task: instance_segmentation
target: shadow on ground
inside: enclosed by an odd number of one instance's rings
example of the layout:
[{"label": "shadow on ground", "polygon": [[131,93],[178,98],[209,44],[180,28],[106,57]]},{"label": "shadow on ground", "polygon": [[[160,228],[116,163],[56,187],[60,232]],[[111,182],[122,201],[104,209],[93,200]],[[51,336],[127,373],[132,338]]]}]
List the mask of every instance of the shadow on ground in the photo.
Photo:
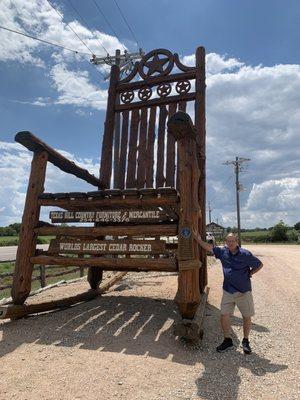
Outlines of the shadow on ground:
[{"label": "shadow on ground", "polygon": [[[86,303],[63,310],[19,320],[6,322],[0,325],[3,335],[0,350],[0,357],[12,352],[20,346],[26,343],[70,347],[106,352],[111,352],[141,356],[154,357],[185,365],[195,366],[195,373],[199,369],[200,376],[196,381],[198,395],[205,399],[225,399],[236,400],[240,379],[238,373],[240,368],[248,368],[252,374],[262,376],[268,373],[274,373],[287,368],[286,365],[273,364],[271,361],[256,354],[246,357],[241,353],[240,349],[224,354],[215,353],[215,347],[222,338],[219,326],[219,310],[209,303],[207,307],[204,328],[204,339],[200,346],[190,346],[177,339],[173,335],[173,324],[180,319],[174,301],[141,297],[113,295],[106,295]],[[254,324],[253,329],[267,335],[268,329],[260,325]],[[241,319],[235,317],[232,322],[237,325],[241,325]]]},{"label": "shadow on ground", "polygon": [[[239,374],[240,368],[248,369],[252,375],[261,376],[271,373],[275,373],[287,369],[287,365],[278,364],[272,363],[272,361],[254,352],[250,356],[244,355],[240,346],[242,338],[242,327],[243,323],[242,318],[234,316],[231,320],[233,326],[239,326],[241,337],[237,337],[235,328],[232,334],[234,345],[234,349],[221,354],[216,352],[216,347],[223,339],[220,329],[218,329],[220,311],[209,303],[206,310],[205,327],[206,334],[201,345],[203,351],[199,358],[201,363],[203,364],[204,370],[200,377],[196,379],[197,393],[202,399],[217,400],[236,400],[238,397],[238,392],[241,381]],[[261,341],[263,339],[263,334],[268,334],[269,330],[264,326],[254,323],[252,328],[254,332],[260,332]]]}]

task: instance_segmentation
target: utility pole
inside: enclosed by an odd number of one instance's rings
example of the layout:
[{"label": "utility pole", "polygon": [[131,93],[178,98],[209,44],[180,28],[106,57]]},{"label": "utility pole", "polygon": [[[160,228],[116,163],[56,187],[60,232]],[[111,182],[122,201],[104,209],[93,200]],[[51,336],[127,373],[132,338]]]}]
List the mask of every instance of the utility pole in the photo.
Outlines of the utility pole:
[{"label": "utility pole", "polygon": [[209,218],[209,223],[211,223],[211,213],[213,209],[211,208],[211,204],[209,200],[208,204]]},{"label": "utility pole", "polygon": [[[95,65],[119,65],[120,69],[120,72],[122,72],[126,73],[131,70],[131,69],[135,60],[140,60],[145,54],[141,48],[140,47],[139,52],[133,53],[129,53],[126,49],[122,55],[120,49],[116,50],[116,52],[114,56],[110,56],[108,53],[107,56],[101,57],[96,57],[94,54],[90,62],[91,62]],[[110,74],[104,78],[107,80],[109,78]]]},{"label": "utility pole", "polygon": [[240,192],[245,190],[242,185],[239,181],[239,174],[241,171],[241,165],[245,162],[251,161],[251,159],[246,158],[236,157],[235,160],[227,161],[222,165],[233,165],[236,177],[235,183],[236,189],[236,197],[237,215],[237,219],[238,239],[239,245],[241,245],[241,231],[240,212],[240,203],[239,194]]},{"label": "utility pole", "polygon": [[[120,73],[129,73],[133,65],[133,61],[139,60],[143,57],[144,53],[140,48],[138,53],[128,53],[126,49],[122,55],[121,50],[117,49],[114,56],[110,56],[109,54],[105,57],[98,57],[94,56],[90,61],[96,65],[118,65],[120,69]],[[119,164],[120,142],[120,124],[121,126],[120,117],[120,113],[116,113],[115,118],[114,146],[114,187],[118,187],[119,170],[118,172]],[[118,104],[120,100],[118,95],[116,102]],[[107,80],[109,78],[110,74],[104,78]]]}]

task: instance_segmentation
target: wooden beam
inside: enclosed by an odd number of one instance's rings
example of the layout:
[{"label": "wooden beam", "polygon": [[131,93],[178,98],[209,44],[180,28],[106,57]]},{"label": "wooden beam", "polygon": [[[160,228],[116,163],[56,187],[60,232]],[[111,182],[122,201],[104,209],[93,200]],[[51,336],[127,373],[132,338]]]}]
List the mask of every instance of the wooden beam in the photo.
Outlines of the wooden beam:
[{"label": "wooden beam", "polygon": [[149,188],[153,188],[154,163],[154,150],[156,122],[156,107],[151,107],[150,110],[149,122],[148,126],[147,145],[146,155],[147,153],[146,166],[146,187]]},{"label": "wooden beam", "polygon": [[110,184],[112,169],[112,152],[114,135],[115,119],[115,105],[117,97],[116,88],[117,83],[119,78],[119,66],[113,65],[111,69],[110,82],[109,86],[106,116],[103,136],[102,145],[101,161],[100,170],[100,180],[105,188],[109,188]]},{"label": "wooden beam", "polygon": [[157,159],[156,166],[157,164],[156,176],[156,187],[160,187],[164,186],[165,182],[164,170],[165,154],[165,136],[166,120],[168,115],[168,111],[165,105],[163,105],[159,107],[158,133],[157,142]]},{"label": "wooden beam", "polygon": [[60,226],[50,227],[45,227],[35,228],[34,231],[37,235],[53,235],[76,236],[80,236],[97,237],[105,235],[118,236],[148,236],[157,235],[161,236],[168,235],[173,236],[177,234],[177,224],[173,224],[168,224],[144,225],[131,225],[113,226],[91,227],[64,227]]},{"label": "wooden beam", "polygon": [[179,156],[179,174],[180,196],[180,207],[178,237],[178,254],[179,266],[178,289],[178,295],[176,300],[181,314],[184,318],[193,318],[200,300],[199,279],[199,267],[195,268],[190,268],[194,264],[194,260],[199,260],[199,251],[197,242],[193,239],[193,231],[198,229],[199,208],[198,199],[198,191],[199,171],[197,159],[196,144],[194,128],[188,114],[180,111],[172,116],[168,124],[169,130],[169,134],[173,135],[178,142],[177,148]]},{"label": "wooden beam", "polygon": [[38,255],[31,258],[31,262],[34,264],[51,265],[76,266],[93,266],[102,268],[103,270],[138,271],[177,271],[177,263],[175,258],[157,258],[153,259],[147,258],[116,258],[98,257],[80,258],[57,256]]},{"label": "wooden beam", "polygon": [[180,101],[191,101],[195,100],[196,94],[197,93],[189,93],[185,94],[171,96],[151,99],[146,101],[142,101],[131,103],[117,105],[115,106],[115,110],[120,112],[121,111],[127,110],[140,109],[144,107],[150,107],[156,105],[166,105],[172,103],[176,103]]},{"label": "wooden beam", "polygon": [[12,290],[12,297],[15,304],[23,304],[30,292],[31,288],[31,282],[33,265],[30,261],[31,256],[33,256],[35,252],[37,237],[34,231],[34,227],[38,225],[40,211],[40,207],[38,204],[38,197],[44,190],[44,185],[48,155],[46,151],[41,152],[35,152],[32,160],[30,176],[27,191],[21,227],[15,265]]},{"label": "wooden beam", "polygon": [[101,207],[116,207],[120,208],[135,207],[143,207],[156,206],[158,207],[166,205],[176,205],[180,201],[178,195],[168,195],[159,197],[155,196],[151,197],[151,196],[143,198],[136,197],[116,198],[106,199],[108,198],[94,198],[90,200],[80,199],[39,199],[38,204],[41,206],[56,206],[68,210],[74,210],[80,208],[84,208],[85,210],[94,209],[98,209]]},{"label": "wooden beam", "polygon": [[162,254],[166,252],[165,241],[155,240],[118,240],[114,239],[110,240],[92,240],[60,239],[52,239],[50,243],[48,251],[55,254],[92,254],[96,255],[107,254],[142,254],[146,255],[153,254]]},{"label": "wooden beam", "polygon": [[162,83],[171,82],[175,82],[181,80],[185,80],[194,79],[195,77],[196,70],[194,67],[194,69],[187,72],[160,76],[152,77],[149,78],[145,80],[142,80],[134,82],[126,83],[122,83],[117,86],[117,90],[118,92],[135,90],[141,88],[145,86],[154,86],[158,85]]},{"label": "wooden beam", "polygon": [[57,309],[69,307],[76,304],[94,299],[105,292],[114,285],[125,276],[127,272],[120,272],[107,282],[101,286],[99,290],[90,290],[86,292],[73,296],[61,299],[44,302],[36,304],[12,305],[8,305],[0,306],[0,319],[13,318],[20,318],[30,314],[40,313]]},{"label": "wooden beam", "polygon": [[140,209],[124,209],[118,210],[114,209],[112,210],[90,211],[63,211],[59,210],[50,212],[49,217],[52,223],[79,222],[98,222],[100,227],[103,224],[110,224],[119,223],[123,224],[130,223],[144,223],[142,222],[151,223],[156,223],[160,221],[169,220],[168,216],[165,212],[158,209],[138,210]]},{"label": "wooden beam", "polygon": [[[201,213],[201,217],[199,220],[199,233],[202,238],[206,236],[206,160],[206,132],[205,101],[205,92],[206,88],[205,79],[205,51],[204,47],[199,47],[196,52],[196,77],[195,84],[196,90],[195,113],[195,125],[197,141],[197,155],[200,173],[198,196]],[[206,251],[199,246],[200,257],[203,267],[200,274],[200,289],[202,292],[207,284],[207,256]]]},{"label": "wooden beam", "polygon": [[21,144],[29,150],[35,152],[46,152],[48,156],[48,161],[63,171],[70,174],[74,175],[79,178],[97,187],[102,188],[103,186],[98,178],[91,174],[86,170],[78,166],[73,162],[69,160],[45,143],[31,133],[27,131],[20,131],[15,137],[15,141]]}]

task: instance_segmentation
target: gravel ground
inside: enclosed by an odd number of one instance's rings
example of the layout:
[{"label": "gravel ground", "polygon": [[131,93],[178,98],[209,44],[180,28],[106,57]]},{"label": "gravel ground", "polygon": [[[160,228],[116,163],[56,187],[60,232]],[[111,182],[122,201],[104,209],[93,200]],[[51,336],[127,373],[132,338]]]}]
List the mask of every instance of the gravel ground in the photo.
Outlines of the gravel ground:
[{"label": "gravel ground", "polygon": [[[299,278],[300,246],[258,246],[246,246],[263,261],[265,266],[253,279],[253,287],[256,309],[251,340],[253,351],[252,356],[244,356],[239,343],[242,338],[241,320],[238,310],[233,318],[233,337],[237,348],[224,354],[215,353],[215,348],[222,339],[219,324],[219,305],[221,293],[222,275],[219,263],[215,261],[209,269],[209,280],[210,292],[204,325],[205,334],[200,346],[190,346],[173,337],[172,324],[180,319],[173,300],[176,292],[177,278],[174,274],[140,273],[131,274],[102,297],[68,309],[15,321],[0,321],[0,370],[1,382],[0,399],[36,400],[41,399],[72,400],[76,399],[101,400],[123,399],[130,400],[181,400],[198,399],[247,400],[252,399],[289,400],[300,399],[296,384],[299,379],[297,368],[299,348],[298,330],[299,324]],[[31,298],[31,302],[46,300],[83,291],[88,286],[84,281],[52,289]]]}]

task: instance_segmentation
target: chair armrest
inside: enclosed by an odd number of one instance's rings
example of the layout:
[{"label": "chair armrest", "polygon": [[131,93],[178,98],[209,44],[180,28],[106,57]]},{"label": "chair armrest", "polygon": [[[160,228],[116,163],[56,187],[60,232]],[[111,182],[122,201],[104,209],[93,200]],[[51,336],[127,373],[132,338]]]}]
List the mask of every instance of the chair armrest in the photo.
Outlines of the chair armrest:
[{"label": "chair armrest", "polygon": [[48,161],[63,171],[72,174],[81,179],[99,188],[100,189],[104,188],[99,179],[97,178],[86,170],[78,166],[73,162],[69,160],[58,152],[35,136],[31,133],[27,131],[22,131],[17,133],[15,137],[15,141],[21,144],[29,150],[35,152],[39,152],[46,151],[48,154]]}]

